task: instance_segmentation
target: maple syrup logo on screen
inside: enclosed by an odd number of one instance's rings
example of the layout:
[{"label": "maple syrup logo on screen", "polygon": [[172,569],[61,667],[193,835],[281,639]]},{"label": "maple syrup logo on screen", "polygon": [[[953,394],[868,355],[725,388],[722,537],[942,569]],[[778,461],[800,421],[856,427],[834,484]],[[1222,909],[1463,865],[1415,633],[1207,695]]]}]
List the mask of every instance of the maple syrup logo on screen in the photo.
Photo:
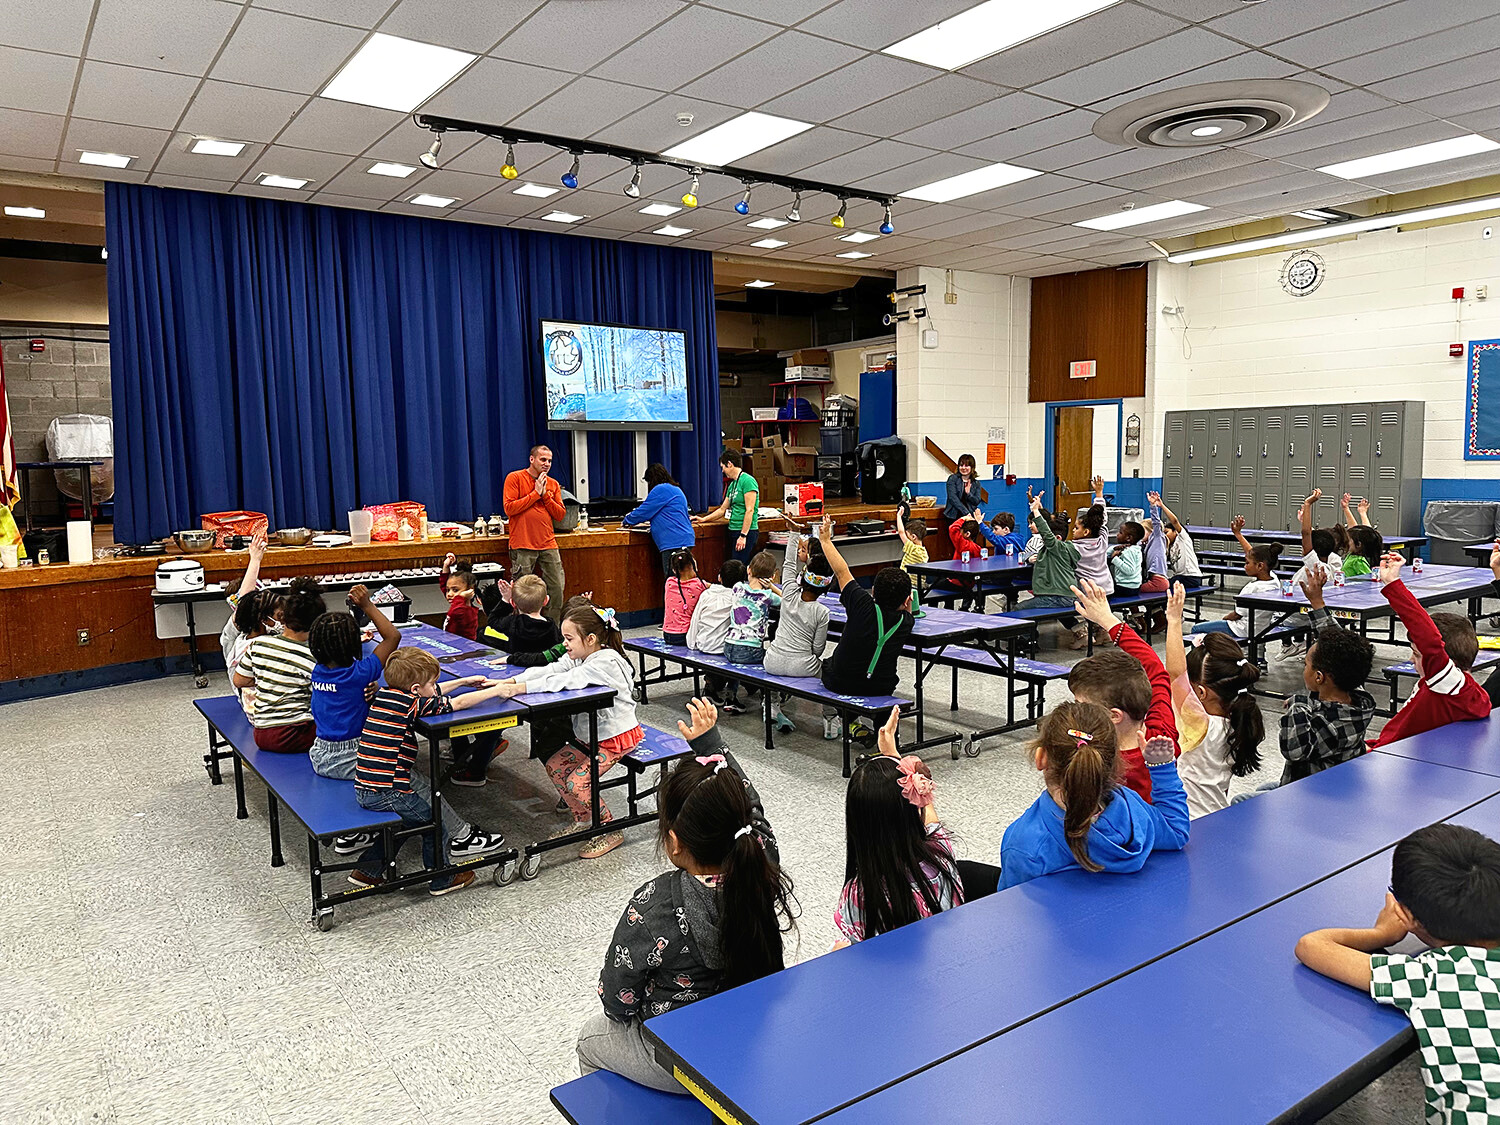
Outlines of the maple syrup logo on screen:
[{"label": "maple syrup logo on screen", "polygon": [[1326,276],[1326,264],[1319,254],[1311,250],[1303,249],[1294,252],[1283,262],[1280,273],[1280,283],[1285,291],[1296,297],[1309,295],[1319,288]]},{"label": "maple syrup logo on screen", "polygon": [[553,370],[564,376],[573,374],[579,370],[583,361],[582,348],[576,336],[570,331],[554,331],[546,336],[546,344],[548,361]]}]

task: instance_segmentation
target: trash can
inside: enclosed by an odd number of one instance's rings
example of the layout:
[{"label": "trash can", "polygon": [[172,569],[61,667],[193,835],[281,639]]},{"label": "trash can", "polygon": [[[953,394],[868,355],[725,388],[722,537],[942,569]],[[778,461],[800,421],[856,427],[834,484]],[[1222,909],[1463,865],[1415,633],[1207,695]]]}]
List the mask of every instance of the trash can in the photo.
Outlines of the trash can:
[{"label": "trash can", "polygon": [[1426,505],[1423,517],[1424,532],[1430,539],[1430,558],[1433,563],[1452,565],[1474,565],[1476,560],[1463,549],[1469,545],[1492,540],[1497,528],[1497,519],[1500,515],[1500,505],[1493,501],[1433,500]]},{"label": "trash can", "polygon": [[1106,505],[1105,510],[1105,527],[1111,539],[1115,536],[1122,524],[1128,521],[1133,521],[1140,523],[1144,518],[1144,512],[1141,508],[1127,507],[1116,507]]}]

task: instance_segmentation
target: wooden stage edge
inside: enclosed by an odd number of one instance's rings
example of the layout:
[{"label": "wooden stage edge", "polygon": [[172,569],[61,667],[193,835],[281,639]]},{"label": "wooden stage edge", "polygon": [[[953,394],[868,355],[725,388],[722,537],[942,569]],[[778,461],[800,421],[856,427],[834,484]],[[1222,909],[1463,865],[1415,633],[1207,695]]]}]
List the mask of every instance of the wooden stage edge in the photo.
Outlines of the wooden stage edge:
[{"label": "wooden stage edge", "polygon": [[[133,559],[107,559],[0,571],[0,683],[179,658],[187,652],[183,640],[156,638],[152,597],[155,567],[164,559],[180,555],[169,551],[167,556]],[[626,614],[660,609],[662,594],[658,554],[649,534],[602,526],[558,535],[569,596],[592,589],[597,602]],[[270,548],[261,573],[267,579],[356,571],[391,570],[439,565],[449,549],[471,562],[494,561],[509,567],[507,536],[386,543],[336,548]],[[208,582],[236,583],[244,572],[246,552],[214,551],[189,557],[203,564]],[[712,581],[726,554],[723,524],[700,528],[695,550],[701,573]],[[894,520],[895,507],[834,500],[828,503],[838,531],[857,519]],[[929,524],[928,549],[935,559],[951,554],[946,536],[939,534],[938,508],[916,509]],[[762,520],[762,536],[785,529],[780,517]],[[216,636],[200,637],[200,652],[214,652],[218,648]],[[88,644],[79,644],[80,631],[88,632]]]}]

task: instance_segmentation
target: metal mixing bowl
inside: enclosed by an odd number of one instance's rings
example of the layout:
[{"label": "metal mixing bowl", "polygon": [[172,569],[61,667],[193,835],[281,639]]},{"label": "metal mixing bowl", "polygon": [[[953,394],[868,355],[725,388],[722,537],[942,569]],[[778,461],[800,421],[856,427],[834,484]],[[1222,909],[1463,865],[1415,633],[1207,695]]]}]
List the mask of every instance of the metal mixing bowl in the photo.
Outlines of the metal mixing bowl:
[{"label": "metal mixing bowl", "polygon": [[283,546],[301,546],[306,544],[314,537],[314,532],[307,528],[293,528],[289,529],[281,529],[276,533],[279,544]]},{"label": "metal mixing bowl", "polygon": [[181,551],[188,554],[208,552],[216,545],[216,532],[208,530],[185,530],[174,533],[174,538]]}]

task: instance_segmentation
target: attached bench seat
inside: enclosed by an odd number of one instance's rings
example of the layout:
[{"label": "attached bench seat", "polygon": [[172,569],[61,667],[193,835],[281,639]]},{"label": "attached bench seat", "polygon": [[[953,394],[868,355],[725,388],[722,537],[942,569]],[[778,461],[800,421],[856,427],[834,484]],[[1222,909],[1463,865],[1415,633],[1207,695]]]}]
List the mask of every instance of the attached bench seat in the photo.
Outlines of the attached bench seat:
[{"label": "attached bench seat", "polygon": [[639,1085],[609,1071],[597,1071],[552,1089],[551,1101],[572,1125],[718,1125],[714,1114],[704,1105],[687,1093],[670,1094]]},{"label": "attached bench seat", "polygon": [[[1387,714],[1393,715],[1401,705],[1400,690],[1400,681],[1407,679],[1416,679],[1417,671],[1413,663],[1408,661],[1387,667],[1382,671],[1390,690],[1390,704]],[[1476,656],[1471,669],[1475,674],[1500,662],[1500,651],[1490,650],[1480,650]]]}]

